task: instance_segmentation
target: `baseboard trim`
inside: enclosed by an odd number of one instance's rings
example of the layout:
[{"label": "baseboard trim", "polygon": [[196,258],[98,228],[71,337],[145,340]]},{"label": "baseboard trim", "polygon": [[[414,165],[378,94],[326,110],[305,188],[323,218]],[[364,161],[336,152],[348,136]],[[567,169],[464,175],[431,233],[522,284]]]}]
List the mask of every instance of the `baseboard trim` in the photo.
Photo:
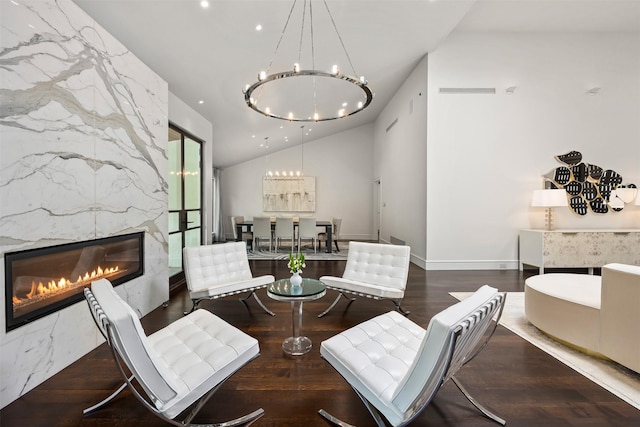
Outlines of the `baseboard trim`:
[{"label": "baseboard trim", "polygon": [[519,260],[427,260],[426,263],[425,270],[519,270]]}]

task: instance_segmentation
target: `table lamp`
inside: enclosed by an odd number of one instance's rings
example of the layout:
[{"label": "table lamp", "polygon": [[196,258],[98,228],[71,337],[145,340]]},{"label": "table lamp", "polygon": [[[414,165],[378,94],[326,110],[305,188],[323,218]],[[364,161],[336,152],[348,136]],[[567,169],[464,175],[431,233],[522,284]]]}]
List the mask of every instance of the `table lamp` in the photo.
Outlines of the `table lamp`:
[{"label": "table lamp", "polygon": [[538,207],[546,207],[545,222],[546,230],[553,230],[552,226],[553,222],[552,217],[552,208],[555,207],[568,206],[567,195],[565,189],[543,189],[534,191],[531,206]]}]

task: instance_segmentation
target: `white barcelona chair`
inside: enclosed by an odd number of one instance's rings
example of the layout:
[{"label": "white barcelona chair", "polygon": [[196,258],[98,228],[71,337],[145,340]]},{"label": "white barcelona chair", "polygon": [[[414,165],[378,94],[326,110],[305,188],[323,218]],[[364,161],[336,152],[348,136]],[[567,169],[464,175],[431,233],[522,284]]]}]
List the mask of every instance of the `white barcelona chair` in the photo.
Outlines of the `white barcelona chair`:
[{"label": "white barcelona chair", "polygon": [[[471,360],[484,348],[494,332],[502,312],[506,295],[485,284],[468,298],[433,316],[426,330],[394,310],[364,322],[322,342],[320,348],[320,355],[346,380],[363,402],[379,427],[390,426],[405,426],[414,420],[432,400],[442,385],[451,379],[469,401],[487,417],[505,426],[505,421],[478,403],[466,390],[454,376],[459,369]],[[321,409],[319,414],[335,425],[350,426]],[[493,317],[496,321],[490,329]]]},{"label": "white barcelona chair", "polygon": [[248,309],[247,299],[252,296],[264,311],[272,316],[276,315],[264,305],[255,292],[260,289],[275,281],[274,275],[265,275],[253,278],[249,265],[247,253],[244,242],[228,242],[228,243],[187,247],[183,249],[184,270],[188,291],[193,304],[190,313],[194,311],[202,300],[219,298],[246,292],[250,293],[247,297],[239,299]]},{"label": "white barcelona chair", "polygon": [[[191,421],[212,395],[229,377],[259,355],[259,345],[257,340],[229,324],[206,310],[198,310],[174,322],[153,334],[146,336],[136,313],[115,291],[108,279],[101,279],[92,283],[91,289],[85,288],[84,293],[96,325],[105,338],[118,368],[125,381],[114,393],[99,403],[83,411],[86,416],[104,407],[128,386],[133,395],[149,410],[164,421],[177,426],[196,426]],[[218,424],[206,424],[210,426],[233,426],[247,423],[262,416],[264,412],[261,408],[252,413],[234,420]]]},{"label": "white barcelona chair", "polygon": [[405,315],[410,313],[401,308],[401,303],[404,296],[407,282],[410,259],[410,246],[350,241],[345,269],[342,277],[328,276],[323,276],[319,278],[326,285],[327,289],[336,290],[339,294],[330,306],[317,317],[325,316],[338,302],[343,295],[349,299],[348,307],[355,299],[346,296],[345,294],[351,294],[370,298],[378,300],[383,299],[389,299],[396,305],[396,309]]}]

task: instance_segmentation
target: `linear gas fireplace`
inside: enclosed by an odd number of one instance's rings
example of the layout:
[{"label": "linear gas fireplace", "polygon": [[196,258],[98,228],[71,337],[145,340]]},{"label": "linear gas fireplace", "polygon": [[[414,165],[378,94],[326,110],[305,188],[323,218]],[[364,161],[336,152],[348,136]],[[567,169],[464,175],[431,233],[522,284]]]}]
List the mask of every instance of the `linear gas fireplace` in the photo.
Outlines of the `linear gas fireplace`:
[{"label": "linear gas fireplace", "polygon": [[9,253],[5,253],[5,284],[6,330],[9,331],[39,318],[68,306],[83,299],[83,289],[99,278],[108,278],[115,287],[144,274],[144,232],[130,234]]}]

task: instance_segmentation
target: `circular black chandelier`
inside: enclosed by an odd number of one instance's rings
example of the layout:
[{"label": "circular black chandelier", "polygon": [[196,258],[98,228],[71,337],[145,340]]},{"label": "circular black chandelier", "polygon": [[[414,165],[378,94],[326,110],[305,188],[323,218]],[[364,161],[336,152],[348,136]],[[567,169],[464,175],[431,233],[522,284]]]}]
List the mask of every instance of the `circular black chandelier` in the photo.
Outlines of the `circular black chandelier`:
[{"label": "circular black chandelier", "polygon": [[[323,2],[336,34],[354,75],[345,74],[335,64],[330,71],[315,70],[315,56],[312,0],[304,0],[303,5],[298,56],[298,62],[294,63],[292,69],[268,74],[272,63],[277,54],[297,2],[294,0],[286,22],[267,71],[261,71],[256,82],[245,87],[243,91],[245,103],[253,110],[268,117],[297,122],[320,122],[344,118],[360,112],[370,105],[374,96],[364,76],[354,77],[356,73],[350,58],[335,24],[333,17],[325,0]],[[299,65],[302,47],[305,23],[307,16],[307,3],[310,32],[312,69],[301,69]]]}]

